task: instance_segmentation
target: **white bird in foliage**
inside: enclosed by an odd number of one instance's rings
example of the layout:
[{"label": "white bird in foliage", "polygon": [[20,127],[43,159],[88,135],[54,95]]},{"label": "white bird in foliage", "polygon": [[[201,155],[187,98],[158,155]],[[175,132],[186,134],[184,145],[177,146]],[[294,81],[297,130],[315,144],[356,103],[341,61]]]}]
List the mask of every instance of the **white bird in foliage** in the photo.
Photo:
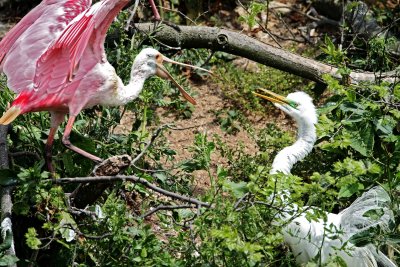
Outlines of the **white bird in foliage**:
[{"label": "white bird in foliage", "polygon": [[[286,190],[280,192],[280,196],[283,202],[287,207],[275,224],[281,221],[286,224],[282,230],[285,243],[290,247],[299,265],[315,260],[321,265],[327,262],[332,257],[338,256],[350,267],[380,266],[389,267],[397,266],[373,245],[369,244],[362,247],[358,247],[349,242],[350,238],[365,231],[372,230],[371,228],[379,226],[383,230],[388,229],[390,221],[393,220],[393,214],[390,208],[390,197],[382,187],[378,186],[366,192],[347,208],[338,214],[323,212],[315,208],[307,207],[309,214],[324,214],[325,219],[312,220],[306,219],[306,212],[302,212],[296,205],[290,203],[290,193]],[[278,153],[273,162],[271,174],[283,173],[289,174],[294,164],[310,153],[316,140],[316,133],[317,113],[310,96],[303,92],[290,93],[286,98],[266,90],[261,89],[271,96],[256,93],[254,94],[272,102],[279,108],[294,119],[298,126],[297,140],[294,144],[285,148]],[[383,215],[378,220],[364,215],[369,211],[376,211]],[[301,214],[294,218],[293,214]]]}]

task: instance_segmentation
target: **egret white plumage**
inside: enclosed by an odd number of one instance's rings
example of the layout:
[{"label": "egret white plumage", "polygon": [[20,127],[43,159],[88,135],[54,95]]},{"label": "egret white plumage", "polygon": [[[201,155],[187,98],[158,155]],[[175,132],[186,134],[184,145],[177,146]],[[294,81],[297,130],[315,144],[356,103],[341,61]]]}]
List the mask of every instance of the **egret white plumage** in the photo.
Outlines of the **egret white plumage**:
[{"label": "egret white plumage", "polygon": [[[396,265],[373,245],[369,244],[363,247],[358,247],[348,241],[356,234],[378,226],[382,229],[387,229],[390,221],[393,220],[393,214],[389,207],[390,197],[382,187],[378,186],[371,189],[358,198],[347,208],[338,214],[323,212],[325,218],[311,221],[307,218],[305,213],[294,204],[290,204],[290,192],[286,190],[279,192],[279,196],[286,205],[285,211],[275,220],[275,225],[281,220],[286,224],[282,230],[285,243],[290,247],[299,265],[315,260],[320,264],[326,263],[331,257],[340,256],[349,267],[382,266],[396,267]],[[261,89],[270,96],[254,93],[258,96],[273,102],[275,106],[279,108],[294,119],[298,126],[298,130],[296,142],[280,151],[274,159],[270,173],[275,174],[280,173],[289,174],[294,164],[302,159],[310,153],[316,140],[316,133],[317,113],[310,96],[302,91],[289,94],[286,98],[266,90]],[[365,215],[366,211],[379,210],[383,215],[378,219],[374,219]],[[307,207],[308,211],[315,214],[318,208]],[[292,218],[292,214],[300,212],[299,216]]]}]

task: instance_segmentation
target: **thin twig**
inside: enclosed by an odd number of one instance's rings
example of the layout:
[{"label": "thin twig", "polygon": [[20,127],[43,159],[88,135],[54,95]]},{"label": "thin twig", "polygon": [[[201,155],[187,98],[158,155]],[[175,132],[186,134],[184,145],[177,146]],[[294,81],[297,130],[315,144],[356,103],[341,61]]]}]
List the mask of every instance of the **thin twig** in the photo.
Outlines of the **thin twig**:
[{"label": "thin twig", "polygon": [[146,152],[153,143],[155,140],[159,135],[162,131],[164,129],[169,127],[169,124],[167,124],[159,127],[152,135],[150,139],[147,143],[146,145],[142,150],[131,162],[131,164],[134,164],[143,157]]},{"label": "thin twig", "polygon": [[102,235],[98,236],[89,235],[82,232],[78,229],[77,228],[73,228],[74,232],[75,231],[77,235],[82,236],[88,239],[99,240],[99,239],[103,239],[107,237],[115,235],[112,233],[106,233]]},{"label": "thin twig", "polygon": [[105,176],[87,177],[65,178],[55,179],[57,180],[47,179],[43,180],[43,182],[53,182],[57,184],[83,183],[103,183],[121,181],[130,181],[135,183],[139,183],[148,188],[154,191],[172,198],[209,208],[211,207],[211,203],[203,202],[197,199],[181,195],[161,188],[153,184],[142,178],[134,176],[117,175],[115,176]]},{"label": "thin twig", "polygon": [[[269,35],[280,48],[282,48],[281,44],[277,41],[277,39],[273,36],[269,30],[268,30],[262,25],[261,24],[257,19],[256,21],[259,26],[260,26],[263,31]],[[251,14],[250,13],[246,7],[242,4],[240,0],[237,0],[237,1],[242,8],[244,9],[247,14]]]},{"label": "thin twig", "polygon": [[247,193],[243,195],[234,205],[234,210],[236,210],[241,203],[249,196],[249,193]]},{"label": "thin twig", "polygon": [[89,217],[96,218],[97,216],[96,212],[88,211],[89,210],[80,209],[73,207],[69,208],[68,210],[71,214],[79,216],[84,215],[88,216]]},{"label": "thin twig", "polygon": [[173,206],[169,205],[160,205],[150,210],[143,215],[139,217],[144,218],[145,218],[161,210],[171,210],[180,209],[184,209],[197,208],[191,205],[177,205]]},{"label": "thin twig", "polygon": [[204,123],[202,124],[192,126],[184,127],[175,127],[172,125],[171,124],[167,126],[168,129],[180,131],[192,129],[200,127],[205,125],[209,123]]},{"label": "thin twig", "polygon": [[135,14],[138,7],[139,1],[140,0],[136,0],[134,4],[134,8],[129,12],[131,13],[130,16],[126,22],[125,31],[128,31],[132,20],[133,20]]},{"label": "thin twig", "polygon": [[205,65],[209,63],[209,62],[212,58],[214,56],[215,52],[216,51],[212,50],[208,57],[206,59],[203,64],[200,65],[200,67],[204,67]]},{"label": "thin twig", "polygon": [[137,169],[146,172],[154,172],[152,173],[159,172],[166,172],[166,171],[175,169],[178,167],[174,167],[170,169],[164,170],[149,170],[143,169],[137,166],[135,163],[143,157],[146,152],[154,142],[157,137],[158,137],[162,130],[166,128],[172,130],[176,130],[181,131],[200,127],[203,125],[198,125],[187,127],[180,128],[174,127],[170,124],[166,124],[161,126],[152,134],[152,135],[150,139],[145,143],[145,147],[143,149],[131,162],[131,166],[132,166]]},{"label": "thin twig", "polygon": [[196,25],[195,21],[194,21],[183,13],[181,11],[177,10],[172,10],[172,9],[161,6],[157,6],[160,8],[164,10],[171,11],[171,12],[175,12],[182,16],[186,19],[190,21],[192,23],[194,24],[192,25]]},{"label": "thin twig", "polygon": [[275,11],[271,10],[271,13],[274,14],[275,17],[279,19],[277,20],[280,20],[288,32],[289,32],[293,39],[297,39],[296,38],[294,34],[290,28],[287,24],[285,20],[284,20],[280,14],[278,15]]}]

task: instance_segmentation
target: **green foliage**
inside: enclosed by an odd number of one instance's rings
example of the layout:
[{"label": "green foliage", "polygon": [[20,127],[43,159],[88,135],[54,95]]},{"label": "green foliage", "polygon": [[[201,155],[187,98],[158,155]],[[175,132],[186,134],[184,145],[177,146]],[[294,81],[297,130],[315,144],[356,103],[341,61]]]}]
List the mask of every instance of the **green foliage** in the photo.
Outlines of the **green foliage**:
[{"label": "green foliage", "polygon": [[234,110],[228,110],[226,113],[219,117],[217,113],[217,119],[220,125],[221,129],[229,134],[233,134],[237,133],[240,129],[238,119],[238,111]]},{"label": "green foliage", "polygon": [[0,258],[0,266],[11,266],[15,264],[19,261],[17,257],[10,255],[5,255]]},{"label": "green foliage", "polygon": [[3,243],[0,244],[0,266],[8,266],[13,265],[20,260],[15,256],[6,254],[6,251],[11,248],[13,240],[13,234],[9,229],[7,230],[2,229],[2,236],[4,230],[4,238]]},{"label": "green foliage", "polygon": [[327,56],[327,59],[326,59],[329,63],[336,64],[341,64],[345,63],[346,59],[347,59],[346,54],[346,52],[341,49],[337,48],[336,47],[330,38],[326,35],[324,41],[325,42],[321,49]]},{"label": "green foliage", "polygon": [[37,232],[35,228],[29,228],[26,234],[25,233],[26,242],[29,248],[37,250],[42,243],[38,238],[38,236]]},{"label": "green foliage", "polygon": [[251,29],[257,24],[258,16],[261,11],[266,10],[267,6],[267,5],[253,1],[252,1],[249,6],[246,15],[244,15],[240,16],[238,20],[242,22],[245,22],[249,27]]},{"label": "green foliage", "polygon": [[[145,219],[140,216],[158,205],[181,205],[179,201],[163,197],[138,184],[127,182],[119,183],[109,190],[94,204],[83,211],[71,210],[66,195],[74,191],[74,185],[56,185],[45,179],[50,178],[43,160],[43,145],[48,135],[49,117],[46,113],[31,113],[20,116],[14,124],[9,142],[12,152],[29,152],[32,156],[12,157],[12,171],[0,171],[1,185],[18,184],[14,197],[14,213],[28,222],[24,232],[27,253],[20,260],[30,259],[31,250],[38,250],[40,256],[51,258],[50,266],[295,266],[295,262],[287,247],[283,245],[282,226],[271,223],[287,205],[320,207],[324,211],[337,213],[374,185],[381,184],[393,197],[393,210],[399,222],[397,193],[400,189],[400,149],[399,120],[400,84],[364,84],[345,86],[330,77],[325,77],[328,88],[322,99],[315,99],[319,106],[318,141],[312,153],[292,169],[293,175],[269,175],[272,162],[277,152],[295,140],[295,132],[275,125],[279,118],[275,107],[255,97],[252,92],[258,88],[265,87],[283,95],[296,90],[306,91],[314,97],[310,84],[292,75],[258,65],[252,70],[237,67],[226,54],[216,53],[206,66],[217,65],[216,74],[211,82],[220,89],[230,105],[225,111],[216,114],[215,121],[230,138],[239,131],[246,131],[259,150],[253,153],[247,152],[243,143],[228,144],[219,136],[211,136],[205,132],[197,133],[190,148],[191,157],[176,163],[177,152],[170,147],[166,135],[161,134],[147,152],[145,157],[127,170],[127,174],[132,174],[145,179],[165,189],[212,203],[213,210],[202,207],[161,211]],[[139,99],[122,108],[96,107],[82,112],[75,123],[71,139],[74,144],[103,158],[118,154],[137,155],[159,123],[159,110],[180,120],[190,119],[195,108],[180,97],[177,89],[159,78],[152,78],[147,81]],[[122,29],[129,14],[125,10],[111,28],[107,42],[108,58],[124,81],[129,79],[131,62],[142,47],[143,38],[147,38],[156,45],[152,37],[137,36],[130,38]],[[341,75],[348,74],[350,65],[359,64],[375,71],[390,69],[395,62],[384,50],[390,40],[377,38],[369,42],[368,56],[357,63],[347,50],[337,48],[327,36],[322,49],[328,61],[339,66]],[[56,136],[54,151],[54,164],[59,177],[87,176],[93,168],[93,163],[64,148],[60,143],[61,129]],[[371,242],[377,245],[399,245],[399,230],[392,226],[390,234],[383,234],[380,228],[354,236],[349,241],[360,246]],[[171,56],[180,61],[204,64],[209,52],[205,50],[188,50]],[[251,2],[248,15],[241,18],[251,27],[255,25],[258,15],[266,4]],[[132,113],[132,126],[126,134],[116,133],[115,129],[126,112]],[[1,254],[9,246],[6,239],[0,249],[0,266],[11,264],[18,259]],[[8,90],[1,92],[0,105],[2,112],[14,96]],[[261,129],[253,126],[254,117],[267,117],[271,120]],[[171,74],[187,87],[181,75],[182,70],[170,68]],[[333,258],[326,266],[345,266],[342,258]],[[314,220],[325,217],[323,212],[307,213],[307,219]],[[284,202],[279,193],[284,191],[291,192],[291,203]],[[364,215],[373,218],[380,218],[382,210],[373,210]],[[197,188],[194,178],[199,176],[207,185],[203,188]],[[331,237],[338,233],[330,226],[326,226],[325,233]],[[202,80],[201,71],[189,74],[195,79]],[[317,259],[309,266],[320,266]],[[0,86],[4,87],[5,81],[0,79]],[[145,169],[158,169],[154,173]],[[35,264],[42,263],[39,256]],[[223,163],[213,161],[218,157]]]}]

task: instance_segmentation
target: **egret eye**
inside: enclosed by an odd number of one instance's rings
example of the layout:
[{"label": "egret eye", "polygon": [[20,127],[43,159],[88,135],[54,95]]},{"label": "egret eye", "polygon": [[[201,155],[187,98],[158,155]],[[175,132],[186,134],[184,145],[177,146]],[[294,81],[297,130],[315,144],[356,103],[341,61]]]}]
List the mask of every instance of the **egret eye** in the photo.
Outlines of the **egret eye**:
[{"label": "egret eye", "polygon": [[295,101],[289,100],[288,102],[291,107],[297,109],[298,105]]}]

